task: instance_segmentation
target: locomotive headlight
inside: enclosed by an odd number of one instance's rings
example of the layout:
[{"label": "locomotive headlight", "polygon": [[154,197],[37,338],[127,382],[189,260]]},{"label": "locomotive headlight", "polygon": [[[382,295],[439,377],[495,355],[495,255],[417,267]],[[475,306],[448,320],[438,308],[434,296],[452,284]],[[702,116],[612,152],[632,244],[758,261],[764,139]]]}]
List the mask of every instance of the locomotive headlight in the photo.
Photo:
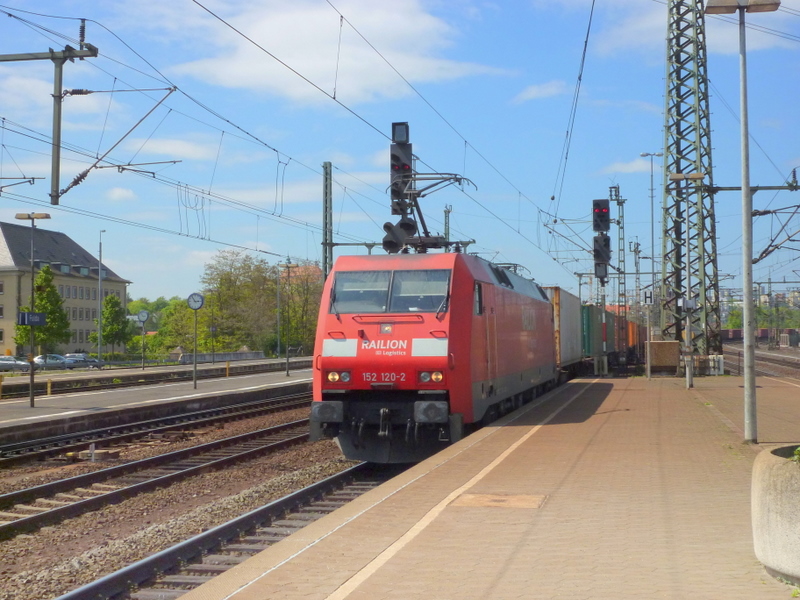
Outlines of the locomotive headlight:
[{"label": "locomotive headlight", "polygon": [[331,383],[337,383],[339,382],[344,383],[348,383],[351,379],[350,372],[338,372],[332,371],[327,373],[327,380]]},{"label": "locomotive headlight", "polygon": [[420,383],[439,383],[443,381],[443,372],[419,372],[419,379]]}]

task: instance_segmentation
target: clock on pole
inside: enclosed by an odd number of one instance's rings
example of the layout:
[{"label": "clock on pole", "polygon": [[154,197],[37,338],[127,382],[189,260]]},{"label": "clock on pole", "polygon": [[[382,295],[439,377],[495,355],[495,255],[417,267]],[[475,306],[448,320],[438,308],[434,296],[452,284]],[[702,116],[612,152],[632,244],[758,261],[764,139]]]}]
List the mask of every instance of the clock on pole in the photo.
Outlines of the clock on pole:
[{"label": "clock on pole", "polygon": [[189,308],[193,310],[199,310],[203,306],[204,302],[204,297],[199,293],[193,293],[188,297],[187,301]]}]

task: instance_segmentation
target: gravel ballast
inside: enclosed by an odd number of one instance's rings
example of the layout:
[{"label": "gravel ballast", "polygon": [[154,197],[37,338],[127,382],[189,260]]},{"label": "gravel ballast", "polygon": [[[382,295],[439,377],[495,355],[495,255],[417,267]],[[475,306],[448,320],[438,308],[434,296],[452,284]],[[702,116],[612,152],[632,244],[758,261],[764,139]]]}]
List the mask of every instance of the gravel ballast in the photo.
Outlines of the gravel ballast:
[{"label": "gravel ballast", "polygon": [[[304,444],[223,470],[204,474],[163,489],[131,498],[119,504],[77,517],[29,535],[21,535],[0,543],[0,600],[42,600],[56,597],[183,540],[352,466],[352,462],[344,459],[333,441]],[[229,424],[225,429],[223,437],[239,432]]]}]

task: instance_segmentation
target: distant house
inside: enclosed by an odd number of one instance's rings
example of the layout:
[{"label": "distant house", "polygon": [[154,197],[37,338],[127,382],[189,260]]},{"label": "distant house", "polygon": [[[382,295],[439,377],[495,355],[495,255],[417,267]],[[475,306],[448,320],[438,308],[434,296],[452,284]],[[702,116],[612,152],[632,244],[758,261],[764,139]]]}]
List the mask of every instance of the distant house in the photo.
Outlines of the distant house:
[{"label": "distant house", "polygon": [[[44,265],[50,265],[54,275],[54,280],[71,324],[72,339],[60,349],[63,353],[81,350],[97,350],[89,347],[89,333],[97,329],[95,322],[101,303],[99,292],[99,260],[65,234],[36,227],[0,222],[0,354],[21,354],[23,349],[14,344],[15,327],[19,307],[30,305],[31,281],[31,236],[33,232],[34,260],[34,271],[38,272]],[[111,293],[119,298],[124,307],[127,303],[127,285],[131,282],[122,278],[103,264],[102,269],[102,299]]]}]

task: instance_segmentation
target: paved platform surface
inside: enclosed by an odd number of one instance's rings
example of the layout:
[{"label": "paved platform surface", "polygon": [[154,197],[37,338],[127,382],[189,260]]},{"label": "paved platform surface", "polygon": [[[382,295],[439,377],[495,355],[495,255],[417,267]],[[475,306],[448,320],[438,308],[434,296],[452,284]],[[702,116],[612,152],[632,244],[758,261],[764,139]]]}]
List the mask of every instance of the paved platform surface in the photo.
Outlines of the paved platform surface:
[{"label": "paved platform surface", "polygon": [[800,380],[758,378],[759,446],[742,444],[742,379],[734,377],[698,378],[690,391],[681,379],[577,379],[551,393],[543,404],[528,406],[470,437],[184,596],[182,600],[348,599],[353,600],[408,599],[612,599],[643,598],[752,600],[791,598],[794,589],[768,576],[753,554],[750,518],[750,473],[754,456],[766,446],[800,441]]}]

